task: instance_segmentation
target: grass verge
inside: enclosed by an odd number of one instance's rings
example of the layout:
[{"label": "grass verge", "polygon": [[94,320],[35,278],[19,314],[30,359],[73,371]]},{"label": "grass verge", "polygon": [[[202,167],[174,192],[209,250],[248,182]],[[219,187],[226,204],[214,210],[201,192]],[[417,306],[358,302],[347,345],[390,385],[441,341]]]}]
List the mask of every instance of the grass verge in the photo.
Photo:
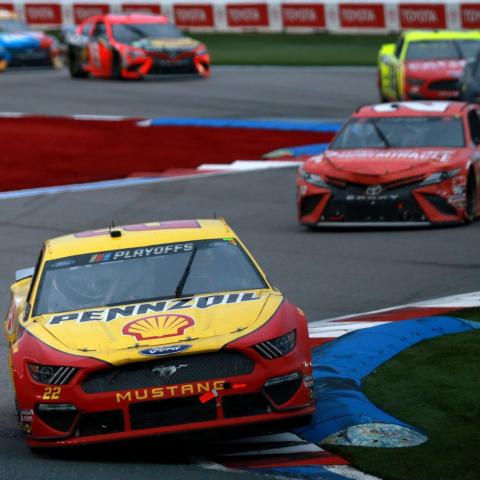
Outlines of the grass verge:
[{"label": "grass verge", "polygon": [[[480,330],[447,336],[426,341],[406,350],[384,365],[365,379],[363,391],[373,402],[392,415],[426,432],[429,438],[425,444],[416,447],[387,449],[352,447],[336,447],[334,451],[352,462],[354,466],[363,471],[380,477],[385,480],[457,480],[471,480],[480,478],[480,463],[477,456],[480,425],[479,407],[480,403],[480,377],[478,363],[480,356]],[[464,311],[457,316],[473,320],[480,320],[480,309]]]},{"label": "grass verge", "polygon": [[206,44],[212,56],[213,63],[217,65],[276,65],[299,66],[375,65],[378,52],[381,44],[396,41],[396,35],[349,35],[320,33],[316,34],[252,33],[242,34],[191,34],[197,39]]}]

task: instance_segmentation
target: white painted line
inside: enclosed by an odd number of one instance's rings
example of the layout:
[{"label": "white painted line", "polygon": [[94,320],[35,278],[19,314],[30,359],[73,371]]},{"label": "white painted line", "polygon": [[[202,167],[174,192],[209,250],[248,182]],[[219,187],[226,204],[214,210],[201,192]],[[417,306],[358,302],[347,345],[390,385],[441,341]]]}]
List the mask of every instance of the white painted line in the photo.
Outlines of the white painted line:
[{"label": "white painted line", "polygon": [[[20,118],[25,116],[26,115],[25,113],[17,112],[0,112],[0,117],[5,118]],[[34,115],[33,113],[32,115]]]},{"label": "white painted line", "polygon": [[310,323],[309,326],[311,327],[321,326],[322,322],[327,322],[342,320],[353,320],[356,318],[382,313],[392,312],[392,311],[409,308],[434,308],[438,307],[453,308],[465,308],[480,307],[480,291],[461,294],[424,301],[380,309],[356,314],[352,314],[315,321]]},{"label": "white painted line", "polygon": [[73,184],[50,187],[45,187],[4,192],[0,192],[0,200],[23,198],[46,195],[69,193],[116,188],[120,188],[132,186],[161,183],[176,181],[187,179],[194,179],[229,174],[234,172],[225,172],[221,172],[200,174],[194,174],[181,176],[167,177],[149,177],[131,178],[94,182],[78,184]]},{"label": "white painted line", "polygon": [[255,160],[237,160],[230,164],[203,164],[198,167],[198,170],[203,171],[217,170],[220,168],[227,171],[250,171],[263,170],[275,168],[295,168],[304,162],[294,161]]},{"label": "white painted line", "polygon": [[372,476],[359,471],[349,466],[345,465],[337,465],[335,466],[322,466],[327,470],[335,474],[345,477],[345,479],[356,480],[382,480],[378,477]]},{"label": "white painted line", "polygon": [[246,451],[231,453],[223,454],[222,457],[252,456],[269,455],[279,455],[297,453],[312,453],[324,452],[324,450],[312,443],[308,443],[306,444],[276,448],[267,448],[251,451],[244,450]]},{"label": "white painted line", "polygon": [[70,117],[77,120],[84,120],[105,121],[118,121],[126,119],[127,117],[115,115],[103,115],[83,114],[75,114]]},{"label": "white painted line", "polygon": [[391,322],[359,322],[331,323],[331,320],[325,320],[323,325],[319,325],[316,321],[313,327],[309,326],[309,336],[312,338],[336,338],[353,331],[369,328]]}]

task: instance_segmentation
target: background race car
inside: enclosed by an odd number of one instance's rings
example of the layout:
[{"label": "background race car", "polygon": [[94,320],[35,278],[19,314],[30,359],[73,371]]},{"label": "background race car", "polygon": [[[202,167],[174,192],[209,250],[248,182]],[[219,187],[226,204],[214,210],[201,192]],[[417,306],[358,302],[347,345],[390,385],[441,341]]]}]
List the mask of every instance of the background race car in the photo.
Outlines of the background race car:
[{"label": "background race car", "polygon": [[378,57],[378,86],[382,101],[417,99],[438,99],[459,98],[459,78],[462,74],[467,59],[474,57],[480,49],[480,33],[476,31],[410,31],[402,34],[396,44],[386,44],[381,47]]},{"label": "background race car", "polygon": [[308,159],[300,169],[297,178],[297,204],[300,223],[311,226],[371,225],[376,226],[405,226],[460,223],[473,221],[480,212],[479,192],[480,180],[480,106],[457,102],[399,102],[361,107],[355,112],[323,154]]},{"label": "background race car", "polygon": [[12,287],[12,301],[5,325],[19,417],[31,447],[42,447],[82,444],[187,431],[257,424],[305,424],[314,412],[311,354],[306,319],[302,311],[287,301],[269,282],[233,231],[221,220],[192,220],[137,225],[81,233],[49,240],[42,251],[35,272],[19,272],[19,279]]},{"label": "background race car", "polygon": [[78,78],[89,76],[131,79],[139,79],[149,74],[180,73],[197,74],[202,77],[210,76],[210,58],[206,46],[182,34],[165,16],[157,15],[136,14],[114,15],[108,14],[87,19],[77,29],[75,35],[71,35],[68,40],[68,58],[71,77]]},{"label": "background race car", "polygon": [[16,14],[5,10],[0,10],[0,70],[4,70],[8,67],[31,66],[51,66],[60,67],[61,63],[58,56],[58,50],[56,42],[54,38],[43,33],[33,31],[24,23],[18,20]]}]

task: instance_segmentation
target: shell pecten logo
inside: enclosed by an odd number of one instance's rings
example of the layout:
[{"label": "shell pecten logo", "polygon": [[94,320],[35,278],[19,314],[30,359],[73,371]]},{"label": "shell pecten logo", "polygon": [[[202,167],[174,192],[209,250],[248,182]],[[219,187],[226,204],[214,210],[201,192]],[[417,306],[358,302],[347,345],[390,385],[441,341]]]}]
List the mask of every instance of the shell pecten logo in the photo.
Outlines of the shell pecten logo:
[{"label": "shell pecten logo", "polygon": [[141,318],[128,323],[122,328],[122,334],[134,336],[136,340],[145,340],[158,339],[170,337],[180,336],[184,335],[185,331],[195,325],[194,319],[186,315],[174,314],[165,314],[146,317]]}]

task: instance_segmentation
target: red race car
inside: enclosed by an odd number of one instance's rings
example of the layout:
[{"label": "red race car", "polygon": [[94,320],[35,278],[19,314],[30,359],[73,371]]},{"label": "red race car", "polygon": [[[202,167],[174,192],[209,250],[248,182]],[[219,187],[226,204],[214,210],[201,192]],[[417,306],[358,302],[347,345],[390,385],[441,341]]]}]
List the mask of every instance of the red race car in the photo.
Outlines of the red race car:
[{"label": "red race car", "polygon": [[480,149],[480,106],[459,102],[440,102],[397,102],[360,107],[343,127],[323,154],[309,158],[300,168],[297,177],[297,203],[299,223],[309,226],[406,226],[466,223],[473,221],[479,215]]},{"label": "red race car", "polygon": [[123,79],[139,79],[151,74],[176,73],[197,74],[204,78],[210,75],[210,56],[205,45],[191,38],[185,36],[163,15],[131,14],[115,15],[107,14],[89,18],[79,25],[75,33],[68,38],[68,58],[70,74],[75,79],[90,76]]}]

